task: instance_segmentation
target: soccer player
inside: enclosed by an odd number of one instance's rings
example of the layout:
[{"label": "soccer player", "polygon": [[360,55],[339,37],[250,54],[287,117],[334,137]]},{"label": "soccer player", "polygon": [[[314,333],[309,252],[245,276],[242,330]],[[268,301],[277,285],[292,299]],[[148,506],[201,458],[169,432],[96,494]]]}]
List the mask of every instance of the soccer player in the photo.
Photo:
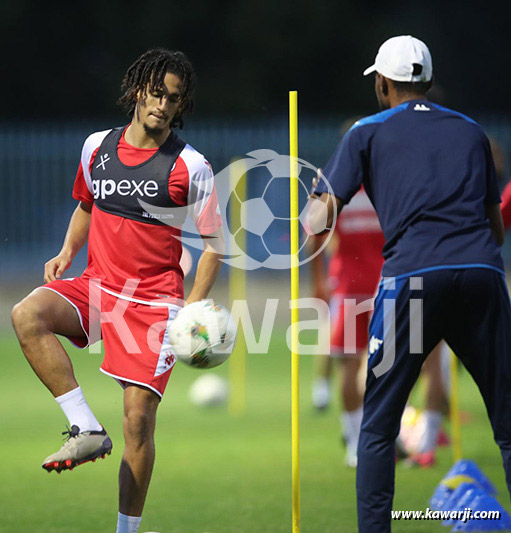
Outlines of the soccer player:
[{"label": "soccer player", "polygon": [[[72,195],[79,203],[71,219],[62,249],[58,255],[46,263],[44,273],[46,284],[36,289],[13,309],[12,320],[24,354],[36,374],[53,395],[69,421],[68,439],[61,449],[43,460],[43,469],[60,472],[110,453],[113,444],[92,412],[75,378],[69,357],[56,335],[65,336],[82,349],[102,337],[106,354],[100,370],[118,381],[124,389],[124,428],[125,446],[120,468],[118,533],[132,533],[138,530],[154,463],[154,435],[156,412],[176,359],[168,339],[168,328],[183,302],[183,273],[179,264],[181,254],[180,227],[188,210],[203,238],[204,249],[198,264],[195,281],[186,303],[205,299],[217,276],[224,244],[211,167],[201,154],[179,139],[174,130],[183,126],[183,116],[192,109],[195,74],[191,63],[182,52],[158,49],[145,52],[127,70],[122,86],[124,93],[119,101],[132,118],[127,126],[94,133],[85,140]],[[77,252],[87,241],[88,245],[88,266],[79,278],[61,279]]]},{"label": "soccer player", "polygon": [[501,209],[503,220],[504,226],[506,230],[511,226],[511,182],[507,184],[502,193],[502,204]]},{"label": "soccer player", "polygon": [[490,139],[492,150],[494,157],[497,174],[502,184],[506,183],[503,187],[501,197],[502,195],[501,212],[505,229],[508,230],[511,225],[511,181],[507,182],[505,175],[505,159],[503,151],[499,143],[494,139]]},{"label": "soccer player", "polygon": [[357,122],[344,138],[323,171],[334,192],[330,195],[323,180],[316,189],[319,200],[311,200],[309,222],[311,230],[317,234],[332,226],[335,213],[348,203],[362,183],[375,208],[385,237],[383,276],[370,326],[370,343],[363,418],[358,450],[357,489],[359,531],[365,533],[390,532],[395,470],[395,443],[404,407],[426,356],[444,338],[476,381],[485,402],[495,439],[501,450],[508,488],[511,493],[511,418],[509,414],[509,392],[511,388],[511,310],[500,251],[504,238],[499,192],[489,142],[479,125],[464,115],[429,102],[425,95],[432,83],[432,62],[429,50],[423,42],[410,36],[389,38],[380,48],[374,65],[365,70],[365,74],[375,73],[375,91],[382,112]]},{"label": "soccer player", "polygon": [[397,455],[401,458],[407,457],[405,462],[409,466],[418,466],[422,468],[432,467],[436,462],[436,450],[439,444],[445,445],[449,442],[447,437],[442,431],[442,423],[444,415],[448,412],[449,366],[450,350],[443,340],[432,351],[424,362],[421,375],[426,381],[424,404],[424,409],[421,413],[419,426],[421,430],[418,436],[413,429],[402,426],[399,438],[396,443]]},{"label": "soccer player", "polygon": [[[368,344],[369,312],[362,313],[348,321],[355,324],[354,337],[345,344],[345,312],[355,311],[354,306],[345,304],[347,299],[358,304],[373,298],[379,282],[383,259],[381,253],[384,242],[383,235],[376,214],[363,188],[355,194],[353,200],[339,218],[335,228],[337,243],[329,262],[328,277],[323,270],[321,256],[315,258],[312,271],[315,296],[329,301],[332,326],[330,355],[337,359],[342,367],[341,395],[343,408],[341,420],[346,448],[345,462],[348,466],[356,467],[356,453],[362,417],[362,391],[359,386],[358,376]],[[328,289],[321,289],[325,279],[328,279]]]},{"label": "soccer player", "polygon": [[[369,311],[350,317],[345,316],[346,311],[356,313],[353,305],[345,305],[346,300],[354,301],[357,305],[374,298],[380,280],[383,262],[382,251],[384,239],[376,213],[365,191],[362,187],[342,212],[335,226],[336,241],[329,261],[328,276],[324,271],[322,254],[313,258],[311,270],[315,297],[329,301],[332,321],[330,356],[323,356],[322,369],[328,368],[325,363],[339,362],[342,368],[341,389],[341,421],[346,448],[345,461],[348,466],[355,467],[357,463],[357,450],[362,418],[363,393],[358,378],[364,356],[368,347]],[[424,433],[416,448],[407,459],[408,464],[424,467],[433,466],[443,416],[441,411],[447,402],[441,371],[441,355],[446,348],[444,343],[440,343],[431,353],[424,364],[423,372],[427,381],[424,416]],[[322,375],[313,382],[313,400],[317,406],[326,406],[318,400],[324,400],[330,376]],[[355,337],[348,342],[351,346],[345,346],[346,323],[355,323]],[[410,453],[403,448],[402,452]]]}]

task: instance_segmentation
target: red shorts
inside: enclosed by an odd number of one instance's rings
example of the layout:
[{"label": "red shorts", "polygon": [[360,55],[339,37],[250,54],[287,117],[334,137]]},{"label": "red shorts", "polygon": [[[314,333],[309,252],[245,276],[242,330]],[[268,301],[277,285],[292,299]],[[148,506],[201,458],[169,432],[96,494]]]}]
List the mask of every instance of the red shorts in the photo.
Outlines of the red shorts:
[{"label": "red shorts", "polygon": [[374,295],[354,295],[339,293],[334,293],[330,299],[331,331],[330,354],[336,356],[352,356],[361,355],[367,348],[369,335],[368,334],[370,320],[374,303]]},{"label": "red shorts", "polygon": [[[99,288],[98,281],[87,278],[71,278],[50,282],[40,288],[54,291],[71,304],[77,312],[84,334],[79,337],[68,337],[71,342],[80,348],[90,346],[102,339],[106,351],[100,371],[114,378],[124,387],[127,383],[141,384],[162,397],[176,360],[168,336],[168,329],[180,308],[176,305],[154,302],[149,305],[141,300],[128,300]],[[93,353],[100,353],[100,349],[88,348]]]}]

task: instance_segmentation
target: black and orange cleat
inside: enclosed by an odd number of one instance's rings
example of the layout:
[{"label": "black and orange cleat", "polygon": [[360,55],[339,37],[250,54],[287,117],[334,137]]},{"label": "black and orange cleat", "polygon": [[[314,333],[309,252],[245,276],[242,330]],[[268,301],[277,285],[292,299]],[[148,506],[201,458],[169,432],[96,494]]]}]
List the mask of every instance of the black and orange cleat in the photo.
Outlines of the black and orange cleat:
[{"label": "black and orange cleat", "polygon": [[58,452],[51,455],[44,460],[42,466],[47,472],[55,471],[59,473],[64,470],[71,470],[75,467],[90,461],[94,461],[99,457],[104,458],[111,453],[112,447],[112,443],[108,435],[104,429],[101,431],[88,431],[80,432],[79,426],[73,425],[70,430],[63,432],[63,435],[67,435],[67,440]]}]

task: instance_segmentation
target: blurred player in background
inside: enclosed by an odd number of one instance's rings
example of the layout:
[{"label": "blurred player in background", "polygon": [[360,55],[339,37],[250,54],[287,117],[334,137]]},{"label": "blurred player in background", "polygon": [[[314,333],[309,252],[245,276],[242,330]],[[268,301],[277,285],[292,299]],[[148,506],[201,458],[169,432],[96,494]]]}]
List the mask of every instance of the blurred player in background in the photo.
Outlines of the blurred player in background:
[{"label": "blurred player in background", "polygon": [[508,181],[505,174],[506,170],[505,156],[502,147],[496,139],[490,137],[490,141],[496,169],[497,176],[502,189],[502,197],[501,210],[504,226],[507,231],[511,225],[511,181]]},{"label": "blurred player in background", "polygon": [[[184,115],[192,109],[195,75],[192,65],[182,52],[158,49],[146,52],[130,66],[123,80],[124,93],[119,102],[132,118],[130,125],[91,134],[85,141],[72,195],[79,203],[71,219],[61,252],[45,264],[45,285],[35,290],[12,310],[13,324],[25,355],[36,374],[54,396],[69,421],[68,439],[61,449],[43,460],[43,469],[60,472],[109,453],[112,448],[111,440],[92,412],[76,380],[70,359],[56,335],[64,335],[82,349],[102,337],[106,354],[100,370],[118,381],[124,389],[124,428],[125,446],[119,474],[119,496],[118,533],[134,533],[138,530],[154,463],[154,434],[157,409],[176,359],[168,339],[168,328],[183,303],[183,272],[180,266],[181,255],[180,228],[187,214],[191,216],[204,240],[204,249],[198,264],[195,282],[186,302],[198,301],[206,297],[220,271],[223,240],[212,171],[204,157],[176,136],[174,129],[182,127]],[[88,245],[88,266],[80,278],[61,279],[76,254],[87,241]],[[166,209],[165,214],[153,214],[146,204]],[[96,531],[91,515],[90,531]]]},{"label": "blurred player in background", "polygon": [[406,459],[407,466],[418,466],[422,468],[432,467],[436,462],[436,450],[439,445],[449,445],[449,440],[442,429],[442,423],[449,410],[449,363],[451,355],[450,350],[446,343],[442,341],[434,348],[426,359],[422,367],[421,376],[426,382],[424,393],[424,409],[417,409],[410,405],[406,409],[401,422],[401,430],[396,445],[398,459]]},{"label": "blurred player in background", "polygon": [[501,207],[504,226],[507,231],[511,225],[511,181],[504,189],[502,193],[502,203]]},{"label": "blurred player in background", "polygon": [[508,398],[511,387],[511,309],[500,250],[504,238],[499,189],[489,142],[479,125],[464,115],[429,102],[425,96],[432,83],[433,70],[430,52],[424,43],[408,35],[391,38],[380,47],[375,62],[364,74],[375,73],[375,92],[382,112],[357,122],[343,140],[325,168],[324,173],[331,186],[332,196],[322,179],[315,192],[320,199],[310,201],[309,226],[317,235],[334,224],[334,216],[351,200],[362,184],[375,207],[385,237],[383,277],[370,326],[370,344],[363,417],[358,449],[357,494],[359,532],[365,533],[385,533],[390,531],[395,471],[395,443],[406,402],[429,352],[444,338],[479,386],[502,455],[508,488],[511,494],[511,421]]},{"label": "blurred player in background", "polygon": [[341,387],[341,400],[342,408],[341,421],[346,449],[345,461],[348,466],[356,467],[356,453],[362,418],[362,406],[363,396],[358,377],[368,345],[369,312],[356,315],[356,337],[352,346],[345,346],[345,312],[355,308],[345,306],[345,299],[353,300],[358,304],[374,297],[380,277],[383,260],[381,253],[384,240],[376,214],[365,191],[361,189],[336,223],[336,241],[332,255],[329,261],[328,277],[324,271],[322,255],[315,257],[312,265],[314,296],[330,302],[331,324],[331,357],[320,355],[323,374],[317,377],[313,385],[313,404],[319,409],[326,407],[329,397],[330,367],[338,361],[342,368]]}]

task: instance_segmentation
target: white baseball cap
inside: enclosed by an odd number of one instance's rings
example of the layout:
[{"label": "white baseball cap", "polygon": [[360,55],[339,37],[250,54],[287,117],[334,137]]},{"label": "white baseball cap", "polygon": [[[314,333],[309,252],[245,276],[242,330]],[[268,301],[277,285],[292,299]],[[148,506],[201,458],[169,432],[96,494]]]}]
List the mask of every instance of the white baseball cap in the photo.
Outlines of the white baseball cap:
[{"label": "white baseball cap", "polygon": [[409,35],[403,35],[390,38],[381,45],[376,56],[375,63],[363,72],[364,77],[375,71],[392,80],[402,82],[427,82],[431,80],[433,72],[431,53],[425,43]]}]

